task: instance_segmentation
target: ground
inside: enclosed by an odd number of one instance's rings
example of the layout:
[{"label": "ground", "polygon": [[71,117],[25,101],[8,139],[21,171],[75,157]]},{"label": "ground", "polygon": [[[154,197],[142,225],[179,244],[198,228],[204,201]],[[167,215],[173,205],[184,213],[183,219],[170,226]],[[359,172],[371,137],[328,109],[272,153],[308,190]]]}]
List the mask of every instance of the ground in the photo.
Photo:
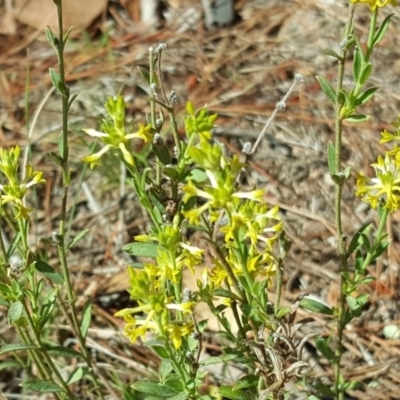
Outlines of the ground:
[{"label": "ground", "polygon": [[[84,228],[91,228],[87,240],[69,257],[77,291],[96,300],[95,321],[99,328],[91,330],[91,339],[103,362],[130,369],[122,374],[128,380],[130,371],[146,375],[145,365],[152,367],[158,363],[144,348],[110,340],[122,323],[111,316],[125,300],[126,274],[124,266],[129,261],[120,249],[133,235],[146,230],[147,222],[130,191],[120,193],[119,167],[106,160],[107,172],[81,175],[80,159],[90,147],[80,129],[98,126],[106,97],[122,91],[129,102],[128,114],[132,120],[143,121],[149,110],[144,86],[135,67],[147,65],[149,46],[167,43],[163,64],[164,85],[176,92],[180,101],[179,110],[183,112],[186,98],[219,114],[215,135],[230,152],[239,154],[245,142],[254,140],[298,73],[303,75],[305,83],[298,85],[286,104],[286,110],[279,113],[266,135],[251,165],[248,185],[265,187],[269,204],[278,204],[284,217],[285,229],[294,243],[285,264],[285,283],[284,302],[290,306],[299,294],[306,292],[331,305],[337,300],[339,282],[333,206],[333,186],[327,170],[326,143],[334,138],[334,110],[320,90],[316,75],[333,81],[338,67],[335,60],[323,54],[325,48],[339,49],[340,34],[347,14],[347,1],[309,0],[250,0],[238,2],[241,21],[231,27],[206,30],[199,18],[200,3],[189,6],[182,2],[172,2],[165,26],[155,29],[136,24],[116,1],[110,1],[103,13],[84,33],[76,32],[66,49],[67,78],[73,92],[80,93],[71,111],[71,159],[76,160],[70,207],[73,211],[72,234]],[[60,176],[45,154],[56,149],[61,120],[58,97],[52,92],[47,69],[57,67],[56,58],[41,32],[15,21],[16,33],[2,31],[0,46],[0,147],[31,144],[34,167],[45,171],[47,182],[45,189],[38,193],[38,207],[31,245],[36,246],[40,237],[49,237],[57,225],[60,200],[56,189]],[[345,333],[344,375],[367,383],[366,391],[354,391],[350,394],[357,399],[398,399],[400,341],[386,339],[382,329],[387,325],[400,323],[398,310],[399,218],[395,213],[387,224],[392,240],[387,254],[369,269],[376,281],[361,289],[370,294],[370,300],[361,317],[349,326]],[[380,132],[400,114],[399,84],[400,80],[400,21],[396,15],[388,33],[376,51],[371,85],[379,87],[379,91],[363,112],[374,118],[362,124],[344,124],[344,163],[353,167],[353,176],[359,171],[370,173],[369,166],[386,147],[379,143]],[[344,232],[350,237],[364,223],[375,220],[374,213],[355,196],[355,179],[349,179],[344,194]],[[332,370],[320,362],[311,342],[306,356],[313,368],[313,377],[332,376]],[[311,331],[323,335],[330,334],[330,321],[320,316],[302,332],[302,336]],[[366,35],[367,7],[357,9],[356,28],[360,35]],[[2,381],[0,387],[5,393],[13,388]],[[308,316],[307,311],[299,310],[300,317]],[[393,11],[384,8],[381,16]],[[0,16],[5,6],[0,0]],[[2,329],[7,326],[2,315]],[[349,82],[350,70],[344,81]],[[270,298],[275,299],[272,287]]]}]

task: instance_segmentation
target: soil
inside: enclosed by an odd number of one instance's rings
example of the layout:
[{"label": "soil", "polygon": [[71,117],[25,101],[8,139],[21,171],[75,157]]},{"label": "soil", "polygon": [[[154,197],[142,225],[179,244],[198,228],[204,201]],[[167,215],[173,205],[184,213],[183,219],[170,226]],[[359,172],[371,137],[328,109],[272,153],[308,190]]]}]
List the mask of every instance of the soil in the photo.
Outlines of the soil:
[{"label": "soil", "polygon": [[[241,0],[237,7],[242,20],[230,27],[204,29],[199,2],[172,1],[164,25],[156,29],[134,22],[117,1],[110,1],[103,13],[85,32],[75,34],[66,49],[67,79],[73,93],[80,93],[71,110],[71,160],[75,160],[69,208],[72,214],[72,237],[86,227],[91,231],[70,255],[70,266],[81,302],[87,297],[95,299],[94,322],[100,328],[91,330],[91,340],[102,362],[130,369],[120,377],[129,381],[129,371],[146,375],[146,367],[154,367],[158,361],[139,345],[134,346],[115,338],[115,330],[123,325],[111,315],[130,300],[126,296],[127,280],[125,266],[130,261],[121,249],[133,236],[146,230],[148,221],[128,187],[120,193],[119,168],[110,158],[104,162],[106,169],[85,174],[82,182],[80,157],[87,154],[90,145],[82,132],[82,128],[95,127],[104,116],[103,105],[107,96],[122,92],[129,102],[128,113],[131,121],[144,121],[149,109],[145,87],[135,67],[148,65],[148,47],[163,43],[168,44],[163,59],[163,78],[165,87],[176,92],[179,99],[178,115],[183,115],[186,98],[220,115],[213,135],[231,152],[240,154],[245,141],[253,142],[299,72],[305,78],[286,102],[286,109],[278,114],[264,137],[252,162],[247,179],[248,186],[265,187],[268,203],[279,205],[287,233],[293,242],[285,263],[283,303],[291,306],[301,293],[308,293],[329,305],[334,305],[339,295],[339,266],[333,208],[334,186],[328,173],[326,151],[327,143],[334,140],[334,109],[320,89],[316,75],[334,82],[338,63],[322,51],[327,48],[339,51],[340,34],[347,15],[347,1],[311,0]],[[31,246],[52,256],[52,250],[39,243],[40,238],[49,237],[56,228],[61,202],[57,186],[60,180],[59,172],[46,155],[51,151],[56,151],[61,122],[59,97],[52,91],[48,68],[57,68],[57,61],[43,33],[14,21],[17,28],[14,34],[2,32],[0,43],[0,147],[30,144],[34,169],[43,170],[48,183],[38,191]],[[399,299],[399,214],[394,213],[387,224],[391,240],[387,253],[369,267],[369,273],[376,279],[360,290],[371,297],[361,316],[347,327],[345,334],[344,374],[346,378],[360,380],[365,384],[364,389],[350,390],[348,394],[357,399],[399,399],[400,334],[389,340],[384,334],[384,327],[391,324],[400,331]],[[358,124],[345,123],[343,132],[344,164],[352,167],[352,178],[347,181],[343,193],[344,232],[349,238],[366,222],[376,222],[376,214],[355,195],[355,175],[360,171],[371,174],[370,164],[388,148],[379,142],[381,133],[400,113],[399,83],[400,79],[400,20],[395,16],[387,34],[375,51],[371,86],[380,87],[374,98],[361,110],[374,118]],[[331,379],[333,375],[329,366],[322,363],[311,338],[305,355],[312,368],[308,379]],[[331,321],[320,314],[299,332],[300,336],[313,332],[327,337],[332,331]],[[359,6],[356,12],[356,29],[364,42],[367,31],[368,7]],[[0,392],[13,393],[11,385],[0,378]],[[0,309],[0,325],[7,331],[7,319]],[[380,19],[394,10],[392,6],[381,10]],[[344,83],[351,83],[351,68],[347,68]],[[300,318],[311,316],[304,310],[298,310]],[[218,343],[210,340],[209,349],[218,348]],[[0,16],[6,6],[0,0]],[[271,287],[270,299],[274,301],[274,291]]]}]

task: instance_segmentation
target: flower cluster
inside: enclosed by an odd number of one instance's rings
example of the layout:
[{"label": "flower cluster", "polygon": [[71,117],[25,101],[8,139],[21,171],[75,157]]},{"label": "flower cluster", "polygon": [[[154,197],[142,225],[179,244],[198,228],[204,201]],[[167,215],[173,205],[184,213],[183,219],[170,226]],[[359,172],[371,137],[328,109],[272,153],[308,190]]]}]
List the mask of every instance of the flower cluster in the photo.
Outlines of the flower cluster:
[{"label": "flower cluster", "polygon": [[15,219],[19,218],[28,219],[32,209],[26,207],[23,201],[28,189],[32,186],[40,183],[44,183],[45,181],[42,177],[42,172],[38,171],[34,171],[30,165],[26,165],[25,176],[21,181],[18,175],[19,160],[21,153],[20,147],[16,146],[8,150],[4,149],[0,149],[0,172],[6,177],[8,184],[0,184],[0,192],[2,192],[0,198],[2,204],[8,203],[12,203],[16,210]]},{"label": "flower cluster", "polygon": [[[155,335],[158,339],[169,338],[177,350],[182,344],[182,339],[193,332],[193,324],[191,319],[186,317],[186,315],[191,315],[194,302],[188,301],[177,303],[173,303],[173,297],[168,295],[165,290],[163,272],[157,265],[149,264],[145,264],[142,271],[131,267],[129,269],[130,297],[138,303],[137,307],[124,309],[117,312],[114,316],[123,317],[126,323],[124,330],[125,335],[134,343],[140,336],[143,340],[147,333]],[[184,315],[180,318],[172,318],[177,311]]]},{"label": "flower cluster", "polygon": [[377,8],[381,8],[386,6],[389,5],[389,4],[394,6],[397,5],[397,0],[350,0],[351,3],[364,3],[369,5],[371,13],[372,12],[374,12]]},{"label": "flower cluster", "polygon": [[[242,190],[236,181],[244,166],[236,155],[229,157],[224,155],[222,145],[211,142],[211,135],[204,133],[204,124],[192,122],[195,120],[189,106],[187,108],[190,116],[190,125],[186,120],[186,126],[193,135],[196,129],[202,129],[203,134],[199,135],[199,141],[196,146],[187,147],[186,154],[190,162],[204,172],[204,179],[196,181],[189,179],[182,189],[183,194],[182,202],[187,204],[191,201],[191,207],[182,213],[190,225],[201,226],[207,221],[219,227],[219,231],[224,234],[224,245],[221,249],[224,256],[224,260],[213,258],[213,265],[207,268],[208,274],[206,281],[215,288],[231,285],[233,277],[239,278],[244,277],[250,286],[258,279],[269,279],[274,273],[276,269],[276,260],[273,254],[273,246],[279,234],[282,230],[282,222],[278,214],[278,207],[270,208],[263,201],[264,190],[257,189],[249,191]],[[206,121],[206,114],[200,112],[196,115]]]},{"label": "flower cluster", "polygon": [[[357,177],[357,190],[356,195],[361,196],[363,201],[371,204],[371,207],[375,208],[380,204],[390,212],[394,212],[400,208],[400,149],[396,144],[392,150],[386,152],[385,157],[379,156],[376,163],[371,164],[375,172],[375,177],[370,178],[361,173]],[[394,133],[385,129],[381,134],[382,136],[381,143],[385,143],[400,140],[400,115],[398,120],[390,123],[395,129]]]},{"label": "flower cluster", "polygon": [[109,98],[106,103],[105,106],[109,119],[103,121],[101,128],[104,132],[100,132],[93,129],[84,129],[84,132],[90,136],[99,138],[105,145],[101,150],[94,154],[82,158],[82,161],[89,163],[91,168],[100,163],[100,158],[108,151],[113,148],[117,149],[125,162],[132,166],[135,164],[134,159],[131,153],[127,148],[129,141],[135,138],[139,138],[146,142],[152,140],[151,127],[150,125],[145,126],[140,124],[138,132],[132,133],[126,133],[125,120],[125,99],[120,95],[113,98]]}]

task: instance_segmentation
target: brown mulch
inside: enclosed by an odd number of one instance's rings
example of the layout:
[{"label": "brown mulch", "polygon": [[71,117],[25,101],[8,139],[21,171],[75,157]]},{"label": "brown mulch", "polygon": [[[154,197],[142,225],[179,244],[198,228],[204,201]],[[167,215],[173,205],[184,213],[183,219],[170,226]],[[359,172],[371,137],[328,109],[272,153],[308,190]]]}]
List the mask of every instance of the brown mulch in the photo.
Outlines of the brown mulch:
[{"label": "brown mulch", "polygon": [[[279,205],[285,222],[285,228],[293,243],[285,267],[284,303],[290,305],[300,293],[307,292],[333,306],[337,298],[339,278],[333,212],[333,185],[327,172],[326,143],[333,140],[333,109],[320,90],[315,75],[334,80],[337,66],[334,60],[321,53],[327,47],[338,49],[339,35],[346,17],[346,1],[310,0],[249,0],[240,2],[241,22],[232,27],[207,31],[199,20],[185,27],[188,9],[184,1],[174,3],[171,20],[167,26],[156,31],[135,26],[112,1],[112,10],[89,30],[90,39],[74,38],[67,48],[66,59],[69,83],[73,92],[81,92],[71,111],[71,159],[76,161],[76,180],[71,188],[72,236],[84,228],[91,228],[90,234],[74,251],[70,259],[71,270],[76,274],[76,288],[84,296],[92,296],[97,302],[94,319],[99,328],[91,331],[90,337],[101,361],[120,370],[128,367],[120,378],[129,381],[132,371],[140,376],[158,363],[140,346],[121,346],[121,338],[116,338],[115,330],[122,323],[111,316],[122,301],[127,282],[124,267],[128,260],[121,250],[122,245],[130,241],[133,235],[146,229],[147,221],[128,189],[120,193],[119,165],[107,164],[108,171],[84,175],[84,187],[80,189],[80,157],[90,151],[80,129],[95,126],[103,116],[102,110],[105,99],[121,90],[129,101],[129,117],[141,122],[149,109],[144,88],[135,66],[147,66],[149,46],[168,43],[163,58],[165,87],[175,90],[180,100],[179,112],[183,111],[185,100],[190,98],[198,108],[206,104],[210,110],[219,114],[215,135],[232,152],[240,153],[244,142],[253,141],[291,84],[295,73],[301,73],[305,79],[288,101],[286,110],[278,115],[252,163],[247,183],[267,188],[267,202]],[[41,107],[41,103],[51,88],[48,70],[58,65],[42,34],[20,24],[15,35],[0,38],[0,147],[27,143],[28,129],[36,112],[41,108],[30,139],[35,167],[45,171],[47,182],[45,189],[39,193],[41,206],[37,212],[34,243],[41,237],[48,237],[57,225],[60,199],[56,189],[60,176],[45,154],[56,149],[60,124],[59,98],[53,93]],[[369,269],[376,281],[361,290],[370,294],[370,301],[361,317],[348,326],[345,335],[344,375],[349,379],[361,380],[367,385],[364,391],[355,390],[349,394],[358,399],[398,399],[400,352],[400,341],[384,339],[382,331],[386,324],[400,324],[398,296],[399,245],[400,240],[399,217],[395,213],[388,224],[392,240],[387,255]],[[368,174],[368,167],[385,148],[379,141],[379,132],[400,113],[400,96],[397,89],[400,81],[400,20],[395,17],[387,35],[376,51],[374,72],[371,83],[380,88],[375,97],[363,111],[375,118],[362,124],[344,126],[344,163],[352,166],[354,174],[361,169]],[[364,223],[375,219],[374,214],[354,196],[355,182],[352,178],[345,187],[343,205],[345,234],[350,237]],[[311,342],[308,356],[315,363],[311,376],[332,378],[332,370],[320,361]],[[325,337],[331,332],[330,321],[319,316],[309,329]],[[365,11],[360,7],[357,13],[356,30],[366,33]],[[106,41],[106,21],[112,21],[114,26]]]}]

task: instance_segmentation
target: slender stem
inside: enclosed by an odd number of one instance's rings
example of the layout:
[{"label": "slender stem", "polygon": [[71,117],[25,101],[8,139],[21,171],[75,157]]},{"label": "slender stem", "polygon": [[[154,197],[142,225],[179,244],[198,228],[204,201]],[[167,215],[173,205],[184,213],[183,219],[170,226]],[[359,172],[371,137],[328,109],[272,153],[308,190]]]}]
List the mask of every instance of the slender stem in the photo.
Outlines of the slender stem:
[{"label": "slender stem", "polygon": [[149,49],[149,73],[150,95],[150,107],[151,111],[150,112],[151,124],[153,129],[156,129],[155,105],[155,98],[156,86],[155,88],[156,83],[154,80],[155,73],[154,68],[154,50],[151,46]]},{"label": "slender stem", "polygon": [[276,272],[276,297],[274,307],[274,312],[276,318],[280,308],[280,302],[282,293],[283,279],[283,261],[281,258],[278,260],[278,264]]},{"label": "slender stem", "polygon": [[58,13],[59,34],[58,43],[58,58],[60,82],[66,88],[62,93],[62,130],[60,144],[60,156],[62,160],[62,196],[61,213],[59,227],[59,234],[57,246],[59,259],[61,266],[62,273],[64,277],[69,309],[69,314],[71,318],[74,330],[81,348],[84,358],[90,369],[90,374],[92,378],[95,389],[100,399],[103,399],[103,397],[97,377],[94,371],[90,353],[85,344],[85,338],[82,336],[75,306],[75,297],[71,282],[66,255],[65,239],[66,231],[68,190],[70,181],[69,170],[69,162],[68,158],[69,154],[68,145],[68,117],[70,104],[69,103],[70,99],[69,90],[66,84],[64,56],[65,41],[63,33],[63,19],[62,0],[56,1]]},{"label": "slender stem", "polygon": [[[344,289],[345,283],[343,273],[347,271],[348,267],[347,262],[348,259],[345,238],[343,234],[341,208],[343,180],[337,179],[335,182],[335,220],[337,235],[339,256],[340,258],[340,292],[338,308],[338,314],[336,322],[336,327],[337,343],[335,352],[334,373],[334,392],[338,400],[343,400],[344,393],[339,390],[341,375],[341,360],[343,349],[343,339],[344,321],[346,310],[346,299]],[[336,176],[340,177],[341,169],[342,135],[342,118],[341,114],[342,106],[340,102],[340,93],[342,89],[345,68],[346,50],[345,45],[342,49],[339,61],[339,65],[336,90],[335,125],[335,172]],[[350,5],[349,10],[349,15],[345,29],[344,39],[348,38],[351,32],[354,12],[354,5]]]},{"label": "slender stem", "polygon": [[377,19],[378,13],[378,8],[376,8],[376,9],[371,15],[370,25],[367,43],[367,49],[365,57],[366,61],[368,62],[372,54],[373,48],[374,47],[373,42],[376,30]]},{"label": "slender stem", "polygon": [[25,302],[23,300],[22,303],[25,312],[25,316],[31,329],[34,339],[34,344],[41,350],[40,357],[37,358],[41,365],[41,357],[44,359],[54,375],[57,379],[57,383],[62,387],[67,395],[68,395],[69,399],[77,399],[73,394],[61,375],[58,369],[55,365],[52,359],[44,348],[42,344],[40,335],[37,333],[35,325],[30,314],[30,312]]},{"label": "slender stem", "polygon": [[381,244],[381,238],[386,226],[387,219],[389,214],[389,211],[386,207],[383,211],[383,213],[379,223],[379,226],[376,234],[375,237],[374,243],[371,249],[367,254],[364,260],[362,267],[361,266],[361,271],[365,271],[372,259],[377,245]]}]

